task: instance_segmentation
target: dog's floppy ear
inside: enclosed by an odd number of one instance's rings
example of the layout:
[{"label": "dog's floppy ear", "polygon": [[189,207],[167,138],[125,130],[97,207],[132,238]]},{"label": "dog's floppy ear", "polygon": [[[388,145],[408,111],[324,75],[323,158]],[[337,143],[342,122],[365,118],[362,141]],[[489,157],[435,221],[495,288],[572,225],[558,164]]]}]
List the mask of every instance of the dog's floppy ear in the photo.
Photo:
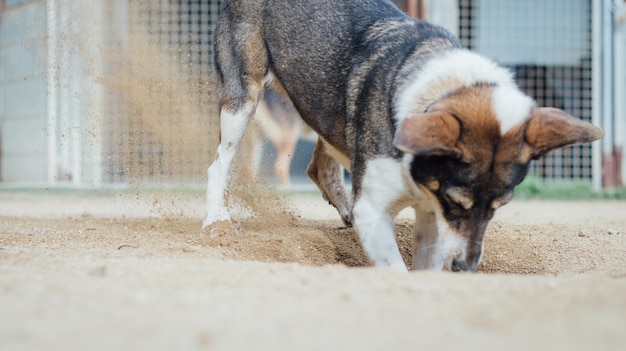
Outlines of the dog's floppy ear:
[{"label": "dog's floppy ear", "polygon": [[406,118],[398,125],[393,142],[394,146],[401,151],[418,156],[445,156],[460,157],[461,153],[456,144],[460,136],[461,127],[459,121],[447,112],[441,110],[419,114],[415,114]]},{"label": "dog's floppy ear", "polygon": [[552,150],[570,145],[592,142],[601,138],[604,136],[603,131],[599,128],[572,116],[559,109],[553,108],[537,108],[533,110],[532,116],[529,121],[525,133],[525,141],[531,150],[531,157],[535,159],[540,157]]}]

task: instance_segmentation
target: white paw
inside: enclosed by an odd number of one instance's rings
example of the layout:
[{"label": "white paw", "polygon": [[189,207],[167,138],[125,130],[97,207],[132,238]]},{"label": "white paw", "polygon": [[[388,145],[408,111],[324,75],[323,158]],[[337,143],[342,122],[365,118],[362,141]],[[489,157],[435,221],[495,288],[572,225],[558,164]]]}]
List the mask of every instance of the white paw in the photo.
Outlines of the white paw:
[{"label": "white paw", "polygon": [[405,273],[409,271],[404,263],[405,262],[397,262],[387,267],[390,268],[396,271]]},{"label": "white paw", "polygon": [[210,215],[212,214],[210,214],[206,216],[202,223],[202,227],[203,229],[209,226],[218,222],[231,222],[231,219],[227,211],[226,213],[216,214]]}]

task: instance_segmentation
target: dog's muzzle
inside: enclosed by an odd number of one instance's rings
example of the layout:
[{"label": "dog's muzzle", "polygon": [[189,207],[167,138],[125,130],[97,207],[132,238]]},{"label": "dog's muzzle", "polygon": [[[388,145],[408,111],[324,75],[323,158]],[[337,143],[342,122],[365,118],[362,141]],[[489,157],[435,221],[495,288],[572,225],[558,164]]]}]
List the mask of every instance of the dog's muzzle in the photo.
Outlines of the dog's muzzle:
[{"label": "dog's muzzle", "polygon": [[453,272],[474,272],[476,269],[476,264],[472,265],[469,264],[465,261],[454,259],[451,264],[450,269]]},{"label": "dog's muzzle", "polygon": [[482,256],[482,248],[480,251],[475,253],[471,253],[464,258],[458,256],[454,258],[450,261],[449,266],[450,271],[455,272],[475,272],[481,260]]}]

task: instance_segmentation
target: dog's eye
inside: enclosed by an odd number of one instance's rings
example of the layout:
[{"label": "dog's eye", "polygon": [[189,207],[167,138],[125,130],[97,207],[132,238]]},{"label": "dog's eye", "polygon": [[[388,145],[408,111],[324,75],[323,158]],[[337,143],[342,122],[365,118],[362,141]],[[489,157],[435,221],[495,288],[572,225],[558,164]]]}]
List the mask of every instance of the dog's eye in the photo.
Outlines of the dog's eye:
[{"label": "dog's eye", "polygon": [[505,205],[511,201],[513,197],[513,192],[511,191],[500,197],[495,199],[492,203],[492,208],[495,209],[496,209],[504,205]]},{"label": "dog's eye", "polygon": [[467,210],[473,207],[474,202],[472,198],[468,194],[468,193],[461,188],[456,187],[453,187],[446,189],[445,194],[449,200],[453,202]]}]

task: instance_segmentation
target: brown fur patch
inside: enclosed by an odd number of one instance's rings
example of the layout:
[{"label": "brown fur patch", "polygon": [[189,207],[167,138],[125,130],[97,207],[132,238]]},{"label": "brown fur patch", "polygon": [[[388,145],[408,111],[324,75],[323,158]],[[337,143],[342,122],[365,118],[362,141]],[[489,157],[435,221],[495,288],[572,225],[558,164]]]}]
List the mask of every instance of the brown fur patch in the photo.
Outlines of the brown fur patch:
[{"label": "brown fur patch", "polygon": [[483,84],[457,90],[451,93],[429,108],[429,110],[442,110],[458,118],[461,128],[460,136],[455,147],[460,151],[463,161],[472,164],[472,172],[477,179],[482,178],[491,182],[494,187],[498,184],[507,184],[516,171],[513,166],[528,163],[533,156],[533,150],[525,141],[525,137],[531,117],[508,130],[503,136],[501,133],[500,122],[493,109],[492,85]]},{"label": "brown fur patch", "polygon": [[[426,113],[411,116],[407,118],[397,132],[395,143],[397,147],[413,154],[440,154],[447,150],[449,154],[460,155],[464,162],[471,163],[476,171],[484,174],[488,172],[495,166],[495,172],[503,173],[507,170],[498,171],[499,165],[509,165],[513,163],[524,163],[529,161],[532,155],[530,150],[524,142],[524,136],[528,122],[518,124],[509,130],[505,135],[501,135],[500,122],[492,108],[492,85],[483,84],[456,90],[446,95],[430,107]],[[505,178],[505,174],[497,174]]]},{"label": "brown fur patch", "polygon": [[483,171],[493,159],[494,147],[501,139],[499,122],[492,108],[492,94],[490,85],[477,85],[472,87],[458,90],[449,95],[438,103],[432,106],[429,110],[443,110],[454,116],[459,120],[461,127],[460,137],[456,146],[461,153],[464,162],[473,163]]},{"label": "brown fur patch", "polygon": [[524,141],[526,131],[530,117],[529,118],[510,129],[505,133],[500,142],[496,156],[496,163],[510,163],[512,162],[525,163],[530,161],[532,157],[531,150]]},{"label": "brown fur patch", "polygon": [[434,111],[427,113],[414,115],[410,116],[403,121],[395,136],[394,145],[402,151],[411,153],[415,155],[448,155],[459,156],[459,152],[456,147],[461,131],[461,127],[458,120],[446,111]]}]

